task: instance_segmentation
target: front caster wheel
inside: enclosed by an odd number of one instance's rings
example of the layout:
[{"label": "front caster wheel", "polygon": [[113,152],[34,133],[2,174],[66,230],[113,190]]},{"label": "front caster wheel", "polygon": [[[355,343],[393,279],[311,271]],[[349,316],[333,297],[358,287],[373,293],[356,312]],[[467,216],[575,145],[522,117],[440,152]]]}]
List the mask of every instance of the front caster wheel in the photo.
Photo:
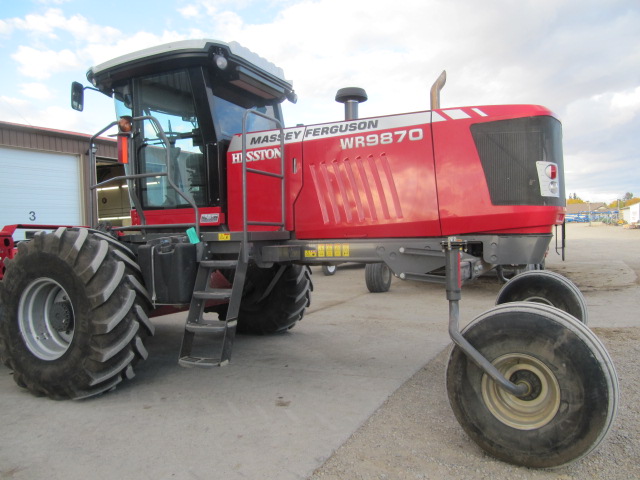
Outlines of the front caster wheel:
[{"label": "front caster wheel", "polygon": [[462,332],[463,336],[510,381],[528,386],[525,394],[519,398],[502,389],[456,346],[451,353],[447,370],[447,390],[454,414],[465,431],[479,446],[494,457],[510,463],[535,468],[557,467],[582,458],[599,445],[611,427],[616,412],[619,393],[616,372],[605,347],[590,330],[565,312],[542,304],[520,302],[498,306],[474,319]]},{"label": "front caster wheel", "polygon": [[496,301],[496,305],[512,302],[518,302],[522,301],[539,303],[553,306],[568,313],[586,325],[588,320],[588,312],[586,302],[578,287],[565,277],[554,272],[546,270],[530,270],[516,275],[504,285],[498,294]]},{"label": "front caster wheel", "polygon": [[389,291],[392,279],[392,273],[389,267],[383,263],[376,263],[372,264],[366,264],[365,269],[365,280],[368,290],[373,293],[380,293]]},{"label": "front caster wheel", "polygon": [[322,265],[322,271],[325,276],[330,276],[335,275],[335,274],[337,270],[337,266],[332,264],[326,264]]}]

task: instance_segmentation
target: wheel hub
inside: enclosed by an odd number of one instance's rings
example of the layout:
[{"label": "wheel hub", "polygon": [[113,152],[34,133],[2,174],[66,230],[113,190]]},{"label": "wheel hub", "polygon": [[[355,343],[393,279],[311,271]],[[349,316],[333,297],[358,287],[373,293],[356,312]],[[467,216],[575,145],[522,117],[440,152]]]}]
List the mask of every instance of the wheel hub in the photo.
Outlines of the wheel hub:
[{"label": "wheel hub", "polygon": [[510,377],[511,382],[517,385],[523,384],[527,386],[527,390],[524,395],[519,396],[519,398],[526,401],[530,401],[538,398],[542,391],[542,383],[539,377],[529,370],[519,370]]},{"label": "wheel hub", "polygon": [[23,339],[29,351],[39,359],[47,361],[53,361],[63,356],[69,348],[73,337],[75,328],[73,307],[65,290],[58,282],[50,278],[43,277],[32,281],[21,294],[18,312],[18,325]]},{"label": "wheel hub", "polygon": [[51,326],[58,332],[68,332],[71,325],[72,315],[72,309],[70,304],[66,302],[59,302],[52,305],[50,313],[51,320],[50,318]]},{"label": "wheel hub", "polygon": [[492,414],[501,422],[511,427],[522,430],[531,430],[539,428],[550,422],[558,411],[560,404],[560,390],[558,382],[554,374],[543,362],[536,358],[525,354],[508,354],[497,358],[492,363],[503,375],[515,384],[523,384],[527,386],[527,390],[523,396],[517,397],[509,393],[501,387],[487,375],[483,375],[481,386],[484,404]]}]

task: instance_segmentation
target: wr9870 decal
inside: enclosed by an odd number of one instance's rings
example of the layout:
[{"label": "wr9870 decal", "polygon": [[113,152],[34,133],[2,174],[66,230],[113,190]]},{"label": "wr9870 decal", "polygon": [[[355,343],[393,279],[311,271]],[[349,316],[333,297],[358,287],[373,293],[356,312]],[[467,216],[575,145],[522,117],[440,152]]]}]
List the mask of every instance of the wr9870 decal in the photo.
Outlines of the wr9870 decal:
[{"label": "wr9870 decal", "polygon": [[392,132],[374,133],[366,135],[340,138],[341,147],[343,150],[362,147],[368,147],[380,145],[387,145],[395,143],[401,143],[407,141],[418,141],[424,139],[424,134],[422,128],[416,128],[409,130],[397,130]]}]

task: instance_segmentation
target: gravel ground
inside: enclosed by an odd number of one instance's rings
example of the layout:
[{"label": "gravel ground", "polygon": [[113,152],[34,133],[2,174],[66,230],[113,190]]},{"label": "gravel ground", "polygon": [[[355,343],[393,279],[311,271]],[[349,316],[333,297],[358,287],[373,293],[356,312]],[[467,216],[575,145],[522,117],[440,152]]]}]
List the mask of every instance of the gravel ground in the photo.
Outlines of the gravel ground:
[{"label": "gravel ground", "polygon": [[316,479],[526,479],[585,480],[589,479],[626,480],[640,478],[640,383],[636,361],[640,354],[640,327],[614,329],[593,329],[606,346],[616,365],[621,387],[621,401],[615,423],[608,436],[600,447],[585,458],[568,466],[550,470],[534,470],[503,463],[485,454],[466,435],[458,424],[449,406],[443,377],[450,349],[445,350],[400,388],[311,478]]},{"label": "gravel ground", "polygon": [[[556,269],[567,275],[582,289],[594,294],[587,297],[601,316],[608,300],[616,304],[610,312],[611,320],[604,323],[613,327],[602,327],[602,320],[592,329],[604,343],[615,364],[620,383],[620,404],[614,425],[601,445],[585,458],[566,466],[551,470],[535,470],[503,463],[487,455],[468,438],[457,422],[449,405],[444,378],[450,348],[445,349],[392,395],[382,407],[339,449],[309,478],[313,480],[326,479],[530,479],[581,480],[596,479],[619,480],[640,479],[640,375],[636,364],[640,354],[640,326],[618,326],[621,314],[627,316],[629,324],[637,324],[638,272],[638,255],[632,250],[625,250],[633,252],[622,275],[610,275],[598,268],[592,257],[587,261],[576,260],[562,264]],[[588,230],[573,228],[568,231],[584,235],[594,244],[613,233],[605,228]],[[637,245],[639,234],[632,237],[618,229],[616,236],[624,235]],[[627,298],[632,309],[619,304],[621,298]],[[624,250],[618,250],[618,255],[627,255]],[[611,269],[611,261],[605,261],[607,268]]]}]

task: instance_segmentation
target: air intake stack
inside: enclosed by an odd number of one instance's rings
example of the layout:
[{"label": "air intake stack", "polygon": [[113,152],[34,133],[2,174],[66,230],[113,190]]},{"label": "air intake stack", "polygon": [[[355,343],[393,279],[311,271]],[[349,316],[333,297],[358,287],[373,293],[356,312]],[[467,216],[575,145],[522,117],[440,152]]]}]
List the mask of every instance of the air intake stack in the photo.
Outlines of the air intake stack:
[{"label": "air intake stack", "polygon": [[358,104],[366,101],[368,97],[364,89],[356,87],[346,87],[338,90],[336,94],[335,100],[340,103],[344,103],[345,107],[345,120],[353,120],[358,119]]}]

